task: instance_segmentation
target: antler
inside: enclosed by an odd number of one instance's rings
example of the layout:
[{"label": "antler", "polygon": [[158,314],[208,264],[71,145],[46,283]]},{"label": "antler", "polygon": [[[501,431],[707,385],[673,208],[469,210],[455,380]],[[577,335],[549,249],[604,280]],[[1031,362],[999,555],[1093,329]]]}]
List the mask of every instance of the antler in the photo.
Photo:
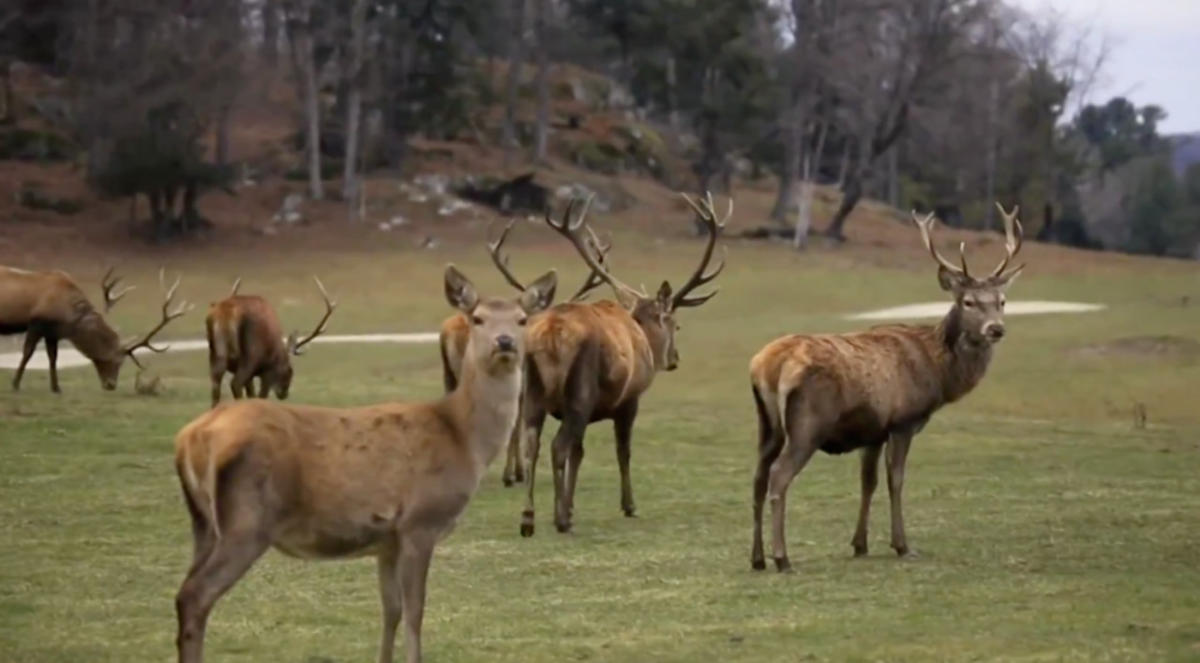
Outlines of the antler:
[{"label": "antler", "polygon": [[288,349],[291,354],[298,356],[303,354],[303,347],[324,332],[328,321],[335,309],[337,304],[331,300],[329,295],[319,278],[314,276],[314,281],[319,289],[325,304],[326,310],[324,315],[310,334],[303,339],[298,341],[295,331],[288,338]]},{"label": "antler", "polygon": [[[548,209],[545,214],[545,220],[551,228],[569,240],[596,277],[609,285],[616,291],[642,300],[650,296],[644,292],[633,288],[619,281],[607,270],[602,260],[593,255],[589,247],[589,243],[600,253],[600,248],[594,234],[586,223],[586,218],[593,196],[588,196],[582,203],[582,210],[572,219],[574,210],[579,203],[579,199],[571,199],[560,221],[555,222]],[[591,237],[587,240],[580,235],[580,229],[585,229]],[[588,282],[593,279],[589,276]]]},{"label": "antler", "polygon": [[[588,244],[596,253],[597,262],[602,266],[607,266],[607,256],[612,247],[612,242],[603,243],[589,225],[585,227],[589,235]],[[590,292],[604,283],[603,278],[594,268],[569,301],[576,302],[584,300]]]},{"label": "antler", "polygon": [[242,279],[240,276],[235,279],[230,292],[229,297],[233,297],[237,295]]},{"label": "antler", "polygon": [[181,276],[177,276],[176,280],[168,290],[165,285],[165,269],[160,269],[160,288],[165,292],[161,310],[162,318],[159,323],[140,339],[128,345],[122,347],[122,352],[130,357],[138,367],[143,367],[134,354],[137,349],[144,347],[156,353],[165,352],[170,346],[159,347],[152,346],[151,339],[173,320],[192,310],[193,306],[184,300],[173,310],[169,310],[181,280]]},{"label": "antler", "polygon": [[497,240],[487,243],[488,251],[494,264],[508,283],[515,288],[523,292],[527,288],[509,269],[507,256],[501,254],[501,250],[510,232],[516,223],[516,219],[512,219],[504,228]]},{"label": "antler", "polygon": [[1021,248],[1023,241],[1023,228],[1018,218],[1019,206],[1015,205],[1011,212],[1006,212],[1000,202],[995,203],[1003,218],[1006,236],[1006,256],[989,276],[990,279],[1001,275]]},{"label": "antler", "polygon": [[711,293],[689,298],[689,293],[715,279],[724,269],[726,262],[724,254],[717,267],[706,273],[712,258],[718,237],[733,212],[733,201],[730,197],[727,213],[718,221],[711,193],[706,191],[706,196],[698,203],[685,194],[680,193],[696,213],[703,224],[708,234],[708,240],[698,267],[686,283],[677,290],[672,300],[672,309],[698,306],[706,302],[718,292],[715,288]]},{"label": "antler", "polygon": [[102,292],[105,302],[105,313],[109,312],[118,301],[137,286],[132,286],[126,287],[115,293],[113,291],[121,280],[121,276],[114,276],[115,267],[109,267],[102,278],[101,283]]},{"label": "antler", "polygon": [[932,237],[932,230],[936,220],[935,215],[932,211],[923,218],[920,218],[914,210],[910,213],[921,234],[923,242],[931,255],[940,266],[953,273],[961,274],[965,277],[970,278],[965,256],[965,242],[960,242],[959,249],[961,267],[955,265],[941,255],[935,248]]}]

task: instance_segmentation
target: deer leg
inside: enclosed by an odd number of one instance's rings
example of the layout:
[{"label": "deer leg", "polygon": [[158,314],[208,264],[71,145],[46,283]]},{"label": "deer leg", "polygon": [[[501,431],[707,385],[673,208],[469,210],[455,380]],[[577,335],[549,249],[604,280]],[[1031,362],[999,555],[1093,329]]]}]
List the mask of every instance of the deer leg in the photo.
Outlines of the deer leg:
[{"label": "deer leg", "polygon": [[779,455],[784,443],[782,431],[777,428],[770,414],[756,389],[752,389],[759,421],[759,456],[753,484],[753,529],[751,561],[753,570],[766,570],[762,530],[763,508],[768,486],[768,477],[771,466]]},{"label": "deer leg", "polygon": [[394,658],[394,648],[396,632],[402,615],[402,593],[399,575],[400,567],[400,545],[394,537],[383,546],[377,559],[379,582],[382,604],[382,637],[378,659],[378,663],[392,663]]},{"label": "deer leg", "polygon": [[565,412],[559,429],[552,443],[551,452],[555,499],[555,527],[561,534],[571,530],[570,497],[568,493],[568,460],[575,466],[576,472],[582,457],[582,450],[576,458],[576,446],[582,446],[587,419],[577,412]]},{"label": "deer leg", "polygon": [[211,553],[216,541],[215,532],[194,502],[186,488],[183,492],[184,501],[188,511],[192,527],[193,541],[193,558],[188,572],[188,576],[192,575],[203,563]]},{"label": "deer leg", "polygon": [[916,555],[909,549],[906,538],[902,510],[902,497],[906,460],[913,434],[909,432],[893,432],[888,441],[887,473],[891,512],[891,546],[900,557],[912,557]]},{"label": "deer leg", "polygon": [[211,383],[211,406],[214,408],[219,404],[221,387],[225,372],[224,366],[219,367],[213,366],[210,371]]},{"label": "deer leg", "polygon": [[632,428],[638,412],[638,400],[634,399],[621,407],[614,418],[614,430],[616,445],[617,462],[619,467],[621,484],[620,505],[626,517],[635,517],[635,506],[632,491],[630,472],[631,442]]},{"label": "deer leg", "polygon": [[868,538],[867,540],[869,514],[872,498],[878,482],[878,463],[883,446],[877,445],[864,448],[861,453],[861,503],[855,532],[852,539],[855,557],[867,556],[868,550]]},{"label": "deer leg", "polygon": [[571,447],[567,466],[565,494],[566,508],[569,522],[573,517],[574,498],[579,470],[584,454],[584,448],[582,442]]},{"label": "deer leg", "polygon": [[58,346],[58,338],[52,335],[47,334],[44,338],[45,347],[48,359],[51,391],[57,394],[61,393],[58,380],[57,368]]},{"label": "deer leg", "polygon": [[524,397],[519,402],[517,419],[510,434],[507,449],[505,466],[501,480],[506,487],[524,481],[524,470],[521,452],[521,434],[523,425]]},{"label": "deer leg", "polygon": [[266,376],[259,376],[258,398],[263,399],[268,398],[271,384]]},{"label": "deer leg", "polygon": [[807,413],[800,403],[801,397],[798,391],[788,397],[784,413],[786,437],[782,450],[772,465],[768,476],[767,499],[771,508],[773,530],[772,534],[773,554],[777,571],[788,572],[792,569],[786,548],[785,517],[786,513],[786,493],[791,482],[810,460],[817,448],[812,422],[815,418]]},{"label": "deer leg", "polygon": [[234,399],[242,399],[244,394],[248,397],[252,397],[252,382],[253,375],[246,369],[239,367],[234,374],[230,386]]},{"label": "deer leg", "polygon": [[12,387],[14,391],[19,390],[21,381],[27,364],[36,349],[38,342],[41,340],[43,333],[39,325],[35,323],[30,326],[26,333],[23,346],[22,358],[16,370],[12,383]]},{"label": "deer leg", "polygon": [[218,599],[242,577],[269,546],[266,529],[247,522],[233,528],[227,528],[205,560],[189,573],[176,597],[176,607],[178,622],[177,646],[179,663],[201,663],[206,624],[212,608]]},{"label": "deer leg", "polygon": [[426,582],[436,537],[422,532],[419,536],[405,536],[401,542],[400,565],[402,615],[405,629],[405,646],[407,663],[421,663],[421,647],[420,634],[426,597]]},{"label": "deer leg", "polygon": [[545,410],[537,403],[530,401],[527,405],[524,420],[520,425],[525,426],[525,437],[527,445],[528,463],[528,481],[526,506],[522,513],[520,528],[521,537],[531,537],[535,531],[534,491],[536,470],[540,445],[540,439],[546,415]]}]

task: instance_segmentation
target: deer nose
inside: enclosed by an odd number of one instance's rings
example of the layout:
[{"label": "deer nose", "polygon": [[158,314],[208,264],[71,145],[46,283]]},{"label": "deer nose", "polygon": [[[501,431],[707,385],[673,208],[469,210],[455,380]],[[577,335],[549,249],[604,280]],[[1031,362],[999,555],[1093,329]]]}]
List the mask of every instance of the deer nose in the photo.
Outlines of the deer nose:
[{"label": "deer nose", "polygon": [[990,323],[984,327],[984,333],[990,341],[997,341],[1003,338],[1006,332],[1004,325],[999,323]]},{"label": "deer nose", "polygon": [[516,350],[516,345],[515,340],[511,335],[504,334],[497,337],[496,340],[497,350],[504,352],[512,352]]}]

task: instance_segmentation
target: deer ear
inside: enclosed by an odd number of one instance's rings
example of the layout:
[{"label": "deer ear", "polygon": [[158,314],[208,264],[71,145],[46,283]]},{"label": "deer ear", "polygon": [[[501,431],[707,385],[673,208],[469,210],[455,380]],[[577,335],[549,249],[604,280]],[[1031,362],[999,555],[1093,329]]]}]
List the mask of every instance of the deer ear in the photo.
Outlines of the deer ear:
[{"label": "deer ear", "polygon": [[557,276],[555,270],[550,270],[532,283],[520,296],[519,303],[523,310],[528,314],[539,312],[549,307],[553,303],[557,285]]},{"label": "deer ear", "polygon": [[670,305],[673,292],[671,287],[668,281],[664,280],[659,289],[656,296],[659,304],[665,307]]},{"label": "deer ear", "polygon": [[470,280],[452,265],[448,265],[445,272],[444,286],[447,300],[450,305],[466,313],[473,311],[477,304],[479,299],[477,292]]},{"label": "deer ear", "polygon": [[940,286],[944,291],[958,293],[966,289],[969,285],[968,278],[962,274],[950,270],[943,266],[939,266],[938,273],[938,281]]}]

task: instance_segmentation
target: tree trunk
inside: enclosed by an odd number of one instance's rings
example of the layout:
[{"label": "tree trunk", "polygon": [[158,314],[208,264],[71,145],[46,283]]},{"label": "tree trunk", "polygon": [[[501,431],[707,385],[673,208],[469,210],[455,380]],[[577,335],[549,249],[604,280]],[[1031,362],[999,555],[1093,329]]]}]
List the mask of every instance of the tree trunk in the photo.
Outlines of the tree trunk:
[{"label": "tree trunk", "polygon": [[264,0],[261,11],[263,28],[262,41],[260,45],[260,57],[263,63],[273,69],[277,63],[279,26],[279,13],[278,0]]},{"label": "tree trunk", "polygon": [[309,193],[312,200],[322,200],[324,195],[321,173],[320,124],[320,108],[319,93],[314,58],[314,48],[310,24],[311,15],[307,10],[296,27],[295,32],[297,51],[303,82],[306,119],[306,143],[309,178]]},{"label": "tree trunk", "polygon": [[535,81],[537,100],[534,159],[539,163],[545,160],[547,151],[549,116],[549,41],[547,21],[549,9],[549,0],[535,0],[536,64],[537,65]]},{"label": "tree trunk", "polygon": [[669,126],[673,133],[678,133],[680,126],[680,120],[678,106],[676,59],[672,56],[668,56],[666,64],[667,101],[668,121]]},{"label": "tree trunk", "polygon": [[10,72],[10,63],[6,58],[0,62],[0,96],[0,102],[3,106],[3,110],[0,113],[0,123],[15,123],[17,118],[12,102],[13,96]]},{"label": "tree trunk", "polygon": [[808,233],[811,226],[811,205],[815,187],[811,179],[811,168],[814,154],[805,154],[800,183],[800,196],[793,239],[793,249],[802,250],[806,246]]},{"label": "tree trunk", "polygon": [[849,168],[851,148],[851,138],[843,138],[843,147],[839,165],[836,187],[840,189],[844,186]]},{"label": "tree trunk", "polygon": [[226,104],[221,107],[218,114],[216,129],[215,144],[215,161],[219,166],[223,166],[227,165],[229,161],[230,139],[230,123],[231,109],[230,105]]},{"label": "tree trunk", "polygon": [[842,190],[842,200],[825,234],[830,238],[840,241],[845,241],[844,230],[845,223],[862,196],[862,178],[864,174],[859,167],[855,167],[853,172],[847,174],[847,178]]},{"label": "tree trunk", "polygon": [[346,124],[343,181],[343,199],[347,202],[351,220],[361,220],[361,209],[357,201],[361,185],[356,172],[360,142],[361,107],[362,103],[366,13],[368,0],[355,0],[351,16],[351,60],[347,80],[348,90],[346,108]]},{"label": "tree trunk", "polygon": [[898,156],[898,147],[894,147],[887,152],[887,163],[886,192],[888,203],[894,207],[898,207],[900,193],[899,189]]},{"label": "tree trunk", "polygon": [[502,130],[502,140],[505,151],[505,161],[507,162],[513,148],[519,147],[516,125],[516,108],[518,100],[519,86],[525,55],[526,0],[510,0],[510,35],[508,47],[508,69],[505,93],[505,112]]},{"label": "tree trunk", "polygon": [[787,117],[784,122],[784,153],[777,196],[769,218],[783,225],[787,224],[789,212],[794,208],[795,188],[800,172],[801,154],[803,150],[804,131],[798,108],[792,107],[787,112]]}]

